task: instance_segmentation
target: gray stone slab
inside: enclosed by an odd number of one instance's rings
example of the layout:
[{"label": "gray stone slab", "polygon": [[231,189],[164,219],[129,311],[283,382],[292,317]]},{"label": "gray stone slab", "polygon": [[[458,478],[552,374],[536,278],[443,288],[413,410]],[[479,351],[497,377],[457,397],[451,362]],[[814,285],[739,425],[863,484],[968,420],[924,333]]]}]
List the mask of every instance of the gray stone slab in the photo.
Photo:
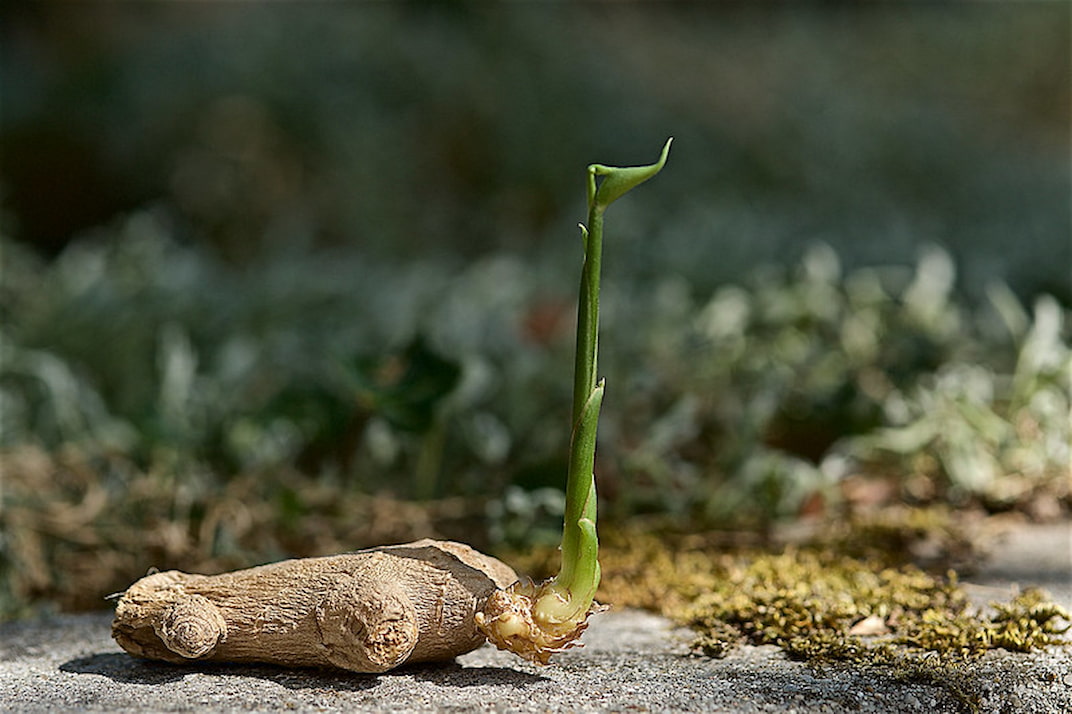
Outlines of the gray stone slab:
[{"label": "gray stone slab", "polygon": [[[139,711],[143,712],[386,711],[588,712],[617,711],[693,712],[958,712],[966,708],[945,686],[900,682],[893,674],[837,668],[816,669],[788,660],[774,647],[743,647],[721,661],[695,657],[688,654],[687,633],[646,612],[609,612],[595,619],[585,638],[586,646],[558,655],[555,666],[538,667],[486,646],[450,663],[412,667],[380,675],[236,665],[176,666],[128,657],[109,638],[110,614],[68,616],[0,625],[0,711]],[[972,666],[970,672],[984,712],[1058,713],[1072,711],[1072,647],[1029,655],[994,653]],[[1043,584],[1066,605],[1072,604],[1067,526],[1042,529],[1020,528],[997,549],[993,561],[972,586],[979,601],[1003,597],[1014,584]]]},{"label": "gray stone slab", "polygon": [[975,581],[981,594],[989,589],[998,600],[1022,587],[1030,586],[1043,587],[1058,603],[1072,610],[1072,524],[1066,523],[1010,527],[997,535],[993,551]]}]

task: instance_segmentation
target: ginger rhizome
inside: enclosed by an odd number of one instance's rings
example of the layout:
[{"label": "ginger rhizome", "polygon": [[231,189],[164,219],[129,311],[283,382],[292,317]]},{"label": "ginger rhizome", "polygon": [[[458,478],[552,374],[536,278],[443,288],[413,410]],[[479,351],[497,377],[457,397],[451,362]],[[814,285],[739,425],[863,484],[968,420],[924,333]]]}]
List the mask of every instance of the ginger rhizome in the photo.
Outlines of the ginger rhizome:
[{"label": "ginger rhizome", "polygon": [[112,629],[114,639],[132,655],[178,663],[192,661],[260,662],[290,666],[335,667],[358,672],[382,672],[409,662],[447,660],[477,648],[485,639],[475,626],[474,616],[491,594],[518,581],[512,568],[461,543],[426,540],[411,543],[331,556],[290,560],[238,571],[209,576],[169,571],[146,576],[130,587],[119,599]]}]

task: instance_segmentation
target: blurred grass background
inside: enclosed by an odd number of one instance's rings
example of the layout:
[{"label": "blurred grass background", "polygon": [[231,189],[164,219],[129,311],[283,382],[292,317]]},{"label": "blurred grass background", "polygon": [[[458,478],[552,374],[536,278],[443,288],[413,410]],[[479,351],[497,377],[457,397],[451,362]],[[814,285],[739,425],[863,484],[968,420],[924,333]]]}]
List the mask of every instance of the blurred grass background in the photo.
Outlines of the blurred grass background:
[{"label": "blurred grass background", "polygon": [[605,266],[602,370],[609,380],[597,466],[606,523],[670,520],[681,527],[760,530],[802,518],[827,519],[897,501],[1056,519],[1069,514],[1070,370],[1070,9],[1062,3],[751,6],[520,3],[307,4],[39,3],[3,7],[0,250],[0,616],[96,607],[151,566],[211,570],[430,535],[456,537],[490,549],[555,542],[561,515],[584,165],[648,163],[669,134],[676,145],[666,172],[611,212]]}]

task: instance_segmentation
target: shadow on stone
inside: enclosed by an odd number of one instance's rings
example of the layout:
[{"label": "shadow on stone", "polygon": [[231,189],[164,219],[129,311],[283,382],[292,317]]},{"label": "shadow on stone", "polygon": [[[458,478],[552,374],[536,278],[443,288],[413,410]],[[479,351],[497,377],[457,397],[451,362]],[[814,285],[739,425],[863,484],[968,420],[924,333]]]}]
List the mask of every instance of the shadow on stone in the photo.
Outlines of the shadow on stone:
[{"label": "shadow on stone", "polygon": [[518,687],[550,680],[541,676],[503,667],[464,667],[455,662],[417,664],[379,675],[354,673],[327,669],[294,669],[264,664],[218,663],[204,663],[181,665],[137,658],[123,653],[100,653],[70,660],[60,665],[59,669],[67,673],[100,675],[119,683],[130,684],[159,685],[177,681],[194,674],[261,679],[295,690],[317,688],[357,691],[373,688],[379,683],[381,677],[408,676],[446,688],[461,688],[477,686],[507,686]]},{"label": "shadow on stone", "polygon": [[400,674],[408,674],[419,680],[446,688],[462,688],[478,686],[499,686],[522,687],[538,683],[551,681],[547,677],[522,671],[507,667],[477,666],[466,667],[452,661],[443,663],[428,663],[409,666],[396,670]]},{"label": "shadow on stone", "polygon": [[102,675],[116,682],[130,684],[158,685],[178,681],[190,675],[198,674],[225,677],[238,677],[268,680],[290,689],[329,688],[341,690],[358,691],[373,688],[378,684],[380,675],[351,673],[340,670],[294,669],[258,664],[200,663],[196,665],[179,665],[137,658],[121,653],[101,653],[71,660],[60,665],[59,670],[70,673]]},{"label": "shadow on stone", "polygon": [[144,684],[161,684],[176,681],[187,675],[191,670],[182,667],[132,658],[128,655],[117,653],[101,653],[71,660],[60,665],[59,669],[64,672],[80,674],[95,674],[104,676],[116,682]]}]

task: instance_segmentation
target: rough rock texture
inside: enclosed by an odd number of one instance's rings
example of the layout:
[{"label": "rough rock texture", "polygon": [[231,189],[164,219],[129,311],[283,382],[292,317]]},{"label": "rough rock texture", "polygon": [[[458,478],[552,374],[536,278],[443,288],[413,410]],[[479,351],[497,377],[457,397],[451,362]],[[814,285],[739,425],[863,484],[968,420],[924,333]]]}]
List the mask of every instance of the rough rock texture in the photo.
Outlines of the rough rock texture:
[{"label": "rough rock texture", "polygon": [[134,583],[119,599],[112,630],[114,638],[125,650],[137,656],[180,663],[192,660],[263,663],[307,667],[337,667],[359,672],[381,672],[404,663],[445,660],[473,650],[485,640],[475,627],[474,615],[491,593],[516,581],[516,573],[501,562],[456,542],[426,540],[333,556],[292,560],[211,576],[168,571],[150,575]]},{"label": "rough rock texture", "polygon": [[[550,668],[527,662],[486,645],[453,661],[409,665],[381,674],[357,674],[336,669],[292,669],[266,665],[201,663],[194,667],[130,657],[109,640],[107,615],[64,616],[47,621],[0,625],[0,712],[271,712],[699,712],[753,714],[760,712],[945,714],[971,711],[938,683],[905,682],[880,672],[835,668],[816,670],[789,660],[775,647],[743,647],[722,660],[688,656],[687,633],[674,630],[664,619],[636,611],[611,611],[593,618],[583,647],[558,654]],[[979,711],[1024,714],[1057,714],[1072,711],[1072,652],[1067,649],[1032,655],[994,654],[973,667],[972,675],[982,691]]]},{"label": "rough rock texture", "polygon": [[[634,711],[754,714],[758,712],[943,714],[971,710],[940,682],[907,682],[883,671],[857,671],[842,667],[816,669],[789,660],[775,647],[742,647],[721,661],[688,656],[687,634],[673,628],[665,620],[645,613],[613,611],[596,616],[584,637],[585,646],[559,654],[550,668],[532,664],[486,645],[453,661],[404,666],[384,674],[356,674],[336,669],[293,669],[261,664],[173,664],[130,657],[108,637],[110,614],[66,616],[0,625],[0,712],[129,712],[381,712],[386,711],[579,712]],[[968,683],[978,695],[978,711],[1014,714],[1057,714],[1072,711],[1072,647],[1032,654],[992,653],[967,670]],[[969,581],[972,597],[980,604],[1010,596],[1012,586],[1044,585],[1065,607],[1072,607],[1072,529],[1065,524],[1014,528],[994,553],[993,561]]]}]

